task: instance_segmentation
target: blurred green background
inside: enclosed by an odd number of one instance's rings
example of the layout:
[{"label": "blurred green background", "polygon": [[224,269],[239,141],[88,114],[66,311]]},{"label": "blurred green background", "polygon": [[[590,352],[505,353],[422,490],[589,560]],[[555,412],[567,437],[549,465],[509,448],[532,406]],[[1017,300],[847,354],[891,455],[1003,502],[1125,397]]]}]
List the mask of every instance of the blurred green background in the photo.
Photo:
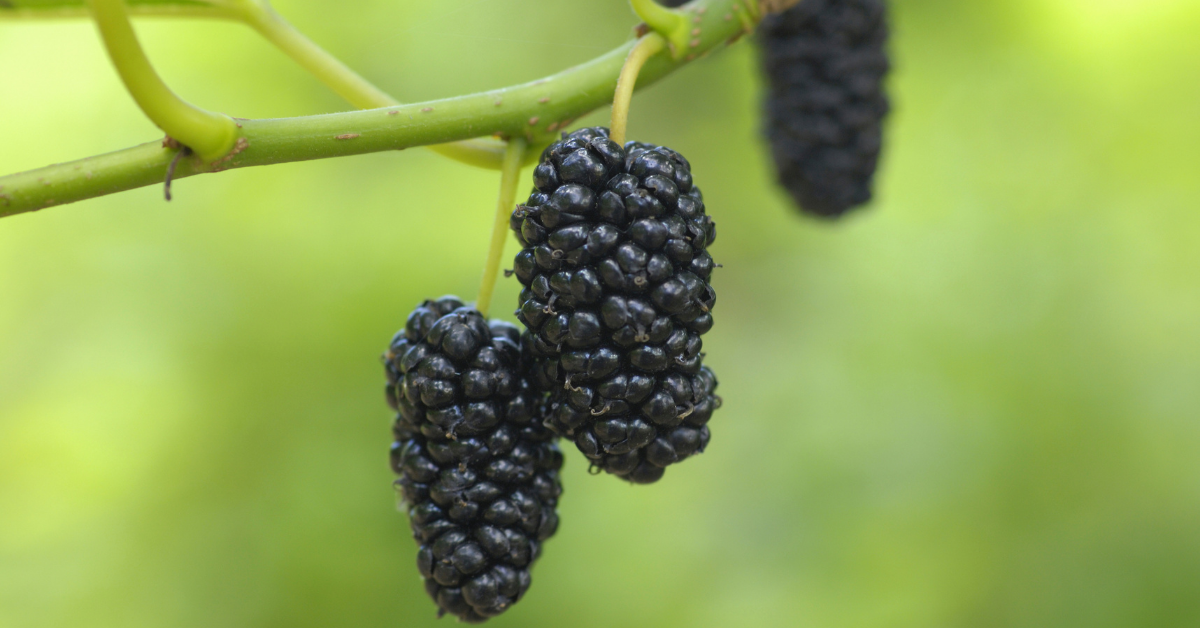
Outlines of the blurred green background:
[{"label": "blurred green background", "polygon": [[[561,528],[538,564],[529,596],[492,626],[819,627],[1200,626],[1200,7],[1194,0],[899,0],[893,4],[894,103],[876,203],[836,225],[798,217],[773,184],[758,133],[759,81],[754,48],[744,43],[686,68],[635,98],[630,137],[667,144],[688,155],[719,227],[717,326],[704,342],[724,399],[709,450],[647,488],[587,475],[583,457],[568,446]],[[498,176],[415,150],[229,172],[179,181],[169,205],[153,187],[0,221],[0,627],[441,626],[419,583],[406,518],[396,510],[385,456],[391,435],[378,356],[416,302],[449,292],[472,298],[482,267]],[[440,0],[279,0],[276,7],[317,40],[402,100],[430,99],[530,80],[592,57],[625,41],[634,21],[624,1]],[[159,136],[122,90],[88,22],[0,23],[0,172],[8,173],[124,147]],[[233,24],[146,19],[137,24],[151,57],[176,91],[203,106],[244,117],[277,117],[343,110],[344,105],[246,29]],[[515,303],[516,281],[503,281],[494,309],[507,316]]]}]

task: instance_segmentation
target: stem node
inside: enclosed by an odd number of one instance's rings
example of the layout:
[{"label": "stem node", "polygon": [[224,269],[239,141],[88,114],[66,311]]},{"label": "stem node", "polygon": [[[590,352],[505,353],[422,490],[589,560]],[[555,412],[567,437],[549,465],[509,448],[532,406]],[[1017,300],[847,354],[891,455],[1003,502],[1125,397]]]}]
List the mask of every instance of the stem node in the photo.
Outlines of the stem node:
[{"label": "stem node", "polygon": [[673,58],[677,60],[681,59],[689,48],[691,26],[689,18],[683,11],[675,9],[669,9],[659,4],[654,0],[629,0],[631,7],[636,15],[645,22],[646,26],[663,37],[666,41]]},{"label": "stem node", "polygon": [[154,70],[139,43],[131,25],[124,0],[87,0],[94,18],[111,59],[126,87],[146,116],[156,125],[181,143],[191,147],[204,159],[218,159],[234,146],[237,136],[237,125],[229,116],[200,109],[181,99],[170,90]]}]

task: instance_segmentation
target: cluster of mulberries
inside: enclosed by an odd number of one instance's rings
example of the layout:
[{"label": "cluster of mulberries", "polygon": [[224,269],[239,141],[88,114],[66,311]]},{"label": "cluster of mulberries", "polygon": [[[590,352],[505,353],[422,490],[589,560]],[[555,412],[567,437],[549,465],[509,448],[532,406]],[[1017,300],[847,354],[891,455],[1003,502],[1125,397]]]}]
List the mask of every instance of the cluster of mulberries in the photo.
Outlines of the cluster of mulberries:
[{"label": "cluster of mulberries", "polygon": [[555,533],[558,521],[555,507],[562,488],[558,477],[563,457],[539,418],[541,395],[530,389],[520,348],[520,330],[514,325],[497,321],[488,323],[479,312],[450,296],[423,304],[410,315],[404,329],[397,333],[384,357],[388,381],[387,398],[396,413],[391,461],[409,516],[413,534],[420,546],[416,560],[428,592],[440,609],[468,622],[479,622],[502,612],[521,598],[530,584],[530,567],[539,555],[542,543]]},{"label": "cluster of mulberries", "polygon": [[529,328],[523,343],[534,360],[534,381],[549,393],[545,425],[573,441],[594,466],[639,484],[661,479],[665,467],[703,450],[710,437],[706,424],[717,404],[715,376],[702,363],[701,336],[712,328],[715,293],[708,282],[715,264],[706,249],[715,239],[715,225],[706,213],[700,189],[693,184],[689,161],[669,148],[633,142],[620,146],[608,138],[607,128],[581,128],[545,149],[534,172],[535,189],[526,203],[512,214],[511,226],[523,248],[514,261],[514,272],[523,286],[517,317]]},{"label": "cluster of mulberries", "polygon": [[781,13],[765,17],[758,28],[763,64],[770,86],[766,101],[766,129],[780,182],[804,210],[825,216],[836,216],[871,199],[871,185],[881,147],[882,121],[890,107],[882,85],[890,64],[884,49],[888,35],[884,0],[805,0]]},{"label": "cluster of mulberries", "polygon": [[527,329],[497,321],[488,322],[480,312],[451,296],[425,302],[412,312],[384,355],[388,403],[396,413],[391,462],[418,547],[417,566],[438,609],[474,624],[501,613],[525,595],[541,544],[556,532],[562,456],[554,441],[560,436],[570,439],[596,467],[635,483],[655,482],[667,467],[705,449],[710,437],[708,422],[719,402],[716,377],[703,363],[701,336],[712,328],[715,293],[708,282],[716,264],[707,251],[716,233],[686,159],[669,148],[635,142],[619,145],[609,139],[607,129],[594,127],[567,134],[543,152],[528,201],[514,210],[510,224],[522,246],[512,270],[523,286],[516,315]]}]

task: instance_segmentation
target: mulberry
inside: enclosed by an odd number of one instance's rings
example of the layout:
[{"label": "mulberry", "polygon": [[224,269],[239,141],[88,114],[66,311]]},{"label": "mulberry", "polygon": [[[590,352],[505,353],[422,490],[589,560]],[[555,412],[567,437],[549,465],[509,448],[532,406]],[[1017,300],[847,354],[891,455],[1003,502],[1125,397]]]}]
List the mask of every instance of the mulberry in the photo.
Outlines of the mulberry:
[{"label": "mulberry", "polygon": [[563,460],[550,432],[535,417],[540,395],[532,391],[524,374],[518,326],[497,321],[487,323],[482,315],[451,296],[423,303],[408,318],[406,328],[397,333],[384,357],[388,384],[386,390],[389,405],[397,412],[391,456],[391,468],[401,477],[396,483],[407,505],[412,532],[419,545],[416,561],[427,591],[440,609],[473,624],[501,613],[523,596],[530,584],[530,567],[541,552],[541,544],[555,533],[558,521],[555,507],[562,490],[558,474]]},{"label": "mulberry", "polygon": [[621,146],[609,140],[607,128],[581,128],[546,149],[534,171],[535,188],[525,205],[513,212],[510,225],[523,247],[514,262],[514,272],[523,285],[517,317],[529,328],[523,339],[527,353],[533,357],[533,382],[549,392],[545,424],[574,443],[596,467],[640,484],[661,479],[665,467],[703,450],[711,437],[706,425],[717,405],[715,376],[702,363],[701,336],[712,328],[715,293],[708,282],[715,264],[706,249],[715,239],[715,225],[706,213],[700,189],[693,184],[689,161],[672,149],[634,142]]},{"label": "mulberry", "polygon": [[779,180],[803,210],[832,218],[869,201],[882,140],[882,120],[890,108],[882,83],[890,65],[884,49],[888,35],[885,3],[881,0],[805,0],[781,13],[765,16],[759,27],[763,66],[770,83],[765,107],[766,127]]}]

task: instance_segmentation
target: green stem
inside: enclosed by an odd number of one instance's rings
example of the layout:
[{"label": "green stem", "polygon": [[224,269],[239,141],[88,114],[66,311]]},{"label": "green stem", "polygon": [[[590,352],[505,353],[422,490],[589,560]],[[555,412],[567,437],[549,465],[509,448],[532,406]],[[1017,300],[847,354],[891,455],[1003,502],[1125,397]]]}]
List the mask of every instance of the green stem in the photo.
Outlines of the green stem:
[{"label": "green stem", "polygon": [[625,141],[630,102],[641,69],[649,57],[663,50],[666,43],[664,39],[656,33],[650,33],[638,41],[629,54],[621,70],[615,91],[610,126],[610,138],[613,142],[623,145]]},{"label": "green stem", "polygon": [[[163,183],[167,167],[177,151],[165,149],[161,139],[119,151],[7,176],[0,178],[0,216],[16,214],[145,186]],[[197,174],[190,160],[182,160],[175,174],[175,179]]]},{"label": "green stem", "polygon": [[[199,17],[239,19],[239,14],[230,4],[233,0],[127,0],[127,8],[130,15],[144,16]],[[84,0],[0,0],[0,20],[19,19],[89,18],[91,14]]]},{"label": "green stem", "polygon": [[494,289],[498,276],[505,243],[509,229],[509,219],[512,214],[520,178],[520,172],[527,146],[526,140],[521,137],[515,137],[507,145],[501,171],[501,182],[489,248],[476,307],[486,319],[491,303]]},{"label": "green stem", "polygon": [[688,52],[690,39],[689,33],[692,29],[691,21],[682,10],[669,9],[659,4],[654,0],[629,0],[631,7],[636,15],[641,19],[654,31],[667,40],[672,56],[677,59],[681,58]]},{"label": "green stem", "polygon": [[243,2],[244,22],[277,47],[340,97],[359,109],[368,109],[398,105],[398,101],[376,87],[301,33],[267,4],[256,2]]},{"label": "green stem", "polygon": [[[368,109],[400,105],[399,101],[381,90],[304,35],[263,1],[243,0],[243,21],[342,98],[357,108]],[[493,169],[500,169],[505,149],[504,143],[498,140],[470,139],[446,145],[434,145],[429,148],[445,156],[476,166]]]},{"label": "green stem", "polygon": [[[161,17],[206,18],[235,20],[239,19],[238,12],[221,7],[216,7],[185,5],[128,5],[128,11],[131,16],[140,17]],[[90,18],[90,11],[84,6],[69,6],[44,9],[36,9],[20,7],[6,7],[0,4],[0,22],[19,20],[41,20]]]},{"label": "green stem", "polygon": [[[398,105],[398,101],[382,91],[298,31],[263,0],[161,0],[129,0],[127,7],[131,15],[163,17],[198,17],[228,19],[242,22],[251,27],[341,97],[357,107],[365,109]],[[497,170],[501,167],[505,146],[504,141],[488,138],[476,138],[427,147],[442,155],[470,165]],[[29,0],[0,0],[0,19],[44,19],[88,17],[89,13],[82,0],[50,4],[33,3]]]},{"label": "green stem", "polygon": [[202,159],[211,160],[219,159],[233,147],[237,133],[237,125],[227,116],[198,108],[182,100],[169,89],[154,70],[139,44],[127,14],[124,0],[87,0],[112,61],[127,88],[143,112],[160,128],[177,141],[193,149]]},{"label": "green stem", "polygon": [[[235,151],[216,161],[190,159],[180,162],[175,179],[228,169],[359,154],[435,144],[495,134],[509,138],[524,137],[532,146],[551,137],[581,115],[611,103],[619,73],[634,42],[630,42],[598,58],[545,79],[503,89],[435,101],[378,109],[295,118],[241,121]],[[164,150],[158,141],[110,154],[0,178],[0,216],[12,215],[162,182],[173,151]],[[723,20],[739,0],[695,0],[692,4],[709,9],[701,15],[703,22],[694,55],[700,56],[744,31],[738,20]],[[647,61],[639,76],[637,88],[643,88],[686,64],[689,59],[675,60],[666,55],[655,55]]]}]

